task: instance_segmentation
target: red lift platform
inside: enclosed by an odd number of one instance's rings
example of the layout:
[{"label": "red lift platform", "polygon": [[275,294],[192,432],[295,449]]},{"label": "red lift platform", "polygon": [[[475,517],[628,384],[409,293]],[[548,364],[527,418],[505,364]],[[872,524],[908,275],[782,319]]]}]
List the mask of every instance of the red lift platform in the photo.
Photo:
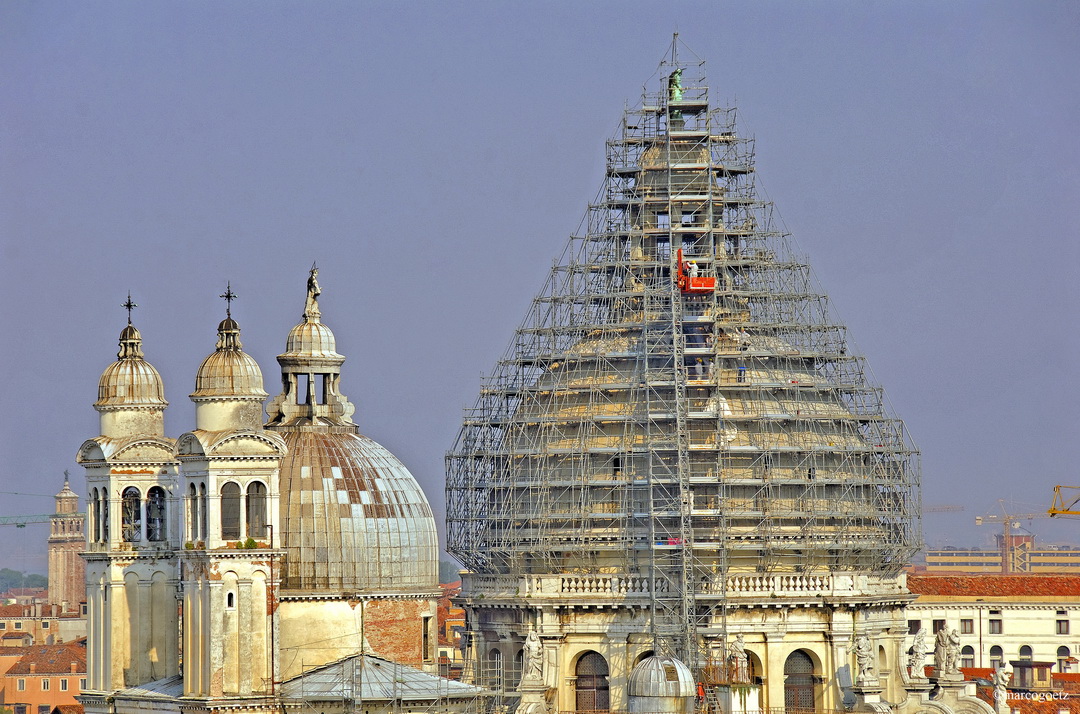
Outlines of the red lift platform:
[{"label": "red lift platform", "polygon": [[688,270],[688,262],[684,260],[683,252],[680,248],[677,252],[677,283],[681,291],[685,294],[698,294],[714,292],[716,288],[716,277],[690,277]]}]

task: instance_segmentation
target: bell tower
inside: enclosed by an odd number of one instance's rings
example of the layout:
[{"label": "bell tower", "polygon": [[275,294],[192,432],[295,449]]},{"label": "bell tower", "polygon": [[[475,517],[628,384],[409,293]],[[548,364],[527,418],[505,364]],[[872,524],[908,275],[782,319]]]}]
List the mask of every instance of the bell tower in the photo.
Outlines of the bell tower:
[{"label": "bell tower", "polygon": [[[76,460],[85,468],[88,506],[85,558],[88,614],[87,691],[104,693],[174,675],[179,672],[175,553],[180,545],[175,495],[177,471],[173,440],[164,436],[163,413],[167,405],[160,373],[143,357],[141,333],[131,324],[131,310],[136,306],[129,297],[124,306],[128,311],[128,323],[120,333],[118,359],[102,372],[94,407],[100,414],[100,435],[83,443]],[[63,491],[57,496],[58,510],[68,509],[73,500]]]},{"label": "bell tower", "polygon": [[196,428],[177,439],[177,450],[184,496],[184,547],[180,557],[183,588],[183,690],[186,697],[225,698],[269,693],[278,674],[273,649],[277,618],[277,587],[283,551],[274,547],[278,531],[279,468],[287,449],[281,437],[262,428],[263,403],[267,396],[258,364],[242,350],[239,325],[231,316],[231,302],[237,297],[229,288],[223,296],[229,304],[226,317],[219,325],[217,347],[199,367],[191,399],[196,405]]}]

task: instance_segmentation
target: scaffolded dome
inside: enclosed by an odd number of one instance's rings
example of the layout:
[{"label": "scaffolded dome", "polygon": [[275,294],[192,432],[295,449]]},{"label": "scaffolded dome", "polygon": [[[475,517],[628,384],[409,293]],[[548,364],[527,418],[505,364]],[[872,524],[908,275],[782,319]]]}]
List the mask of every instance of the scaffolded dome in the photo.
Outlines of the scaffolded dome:
[{"label": "scaffolded dome", "polygon": [[849,592],[869,592],[897,575],[919,545],[917,452],[837,320],[806,263],[774,221],[772,206],[755,192],[752,142],[736,134],[733,109],[712,108],[703,77],[682,86],[683,65],[670,65],[661,91],[647,92],[641,105],[626,112],[620,132],[607,143],[606,175],[599,201],[587,210],[584,235],[574,235],[503,357],[484,383],[447,460],[448,550],[478,576],[524,575],[544,579],[582,577],[581,597],[639,597],[651,609],[654,636],[674,637],[679,654],[700,663],[694,633],[710,625],[722,632],[726,601],[742,592],[757,592],[764,575],[788,578],[799,589],[818,594],[843,581]]}]

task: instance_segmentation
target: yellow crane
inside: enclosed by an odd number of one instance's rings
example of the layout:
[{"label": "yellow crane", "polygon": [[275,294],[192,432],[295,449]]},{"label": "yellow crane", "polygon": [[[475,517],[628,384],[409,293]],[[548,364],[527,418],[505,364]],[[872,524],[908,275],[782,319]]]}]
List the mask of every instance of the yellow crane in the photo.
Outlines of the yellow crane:
[{"label": "yellow crane", "polygon": [[1061,515],[1080,516],[1080,487],[1057,485],[1054,489],[1054,495],[1051,507],[1047,512],[1050,517]]}]

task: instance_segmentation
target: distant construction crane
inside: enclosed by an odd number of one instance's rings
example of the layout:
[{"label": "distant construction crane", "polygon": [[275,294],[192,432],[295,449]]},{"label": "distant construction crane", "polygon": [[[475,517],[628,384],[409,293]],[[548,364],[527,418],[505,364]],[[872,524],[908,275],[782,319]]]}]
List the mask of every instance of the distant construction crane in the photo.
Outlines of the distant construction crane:
[{"label": "distant construction crane", "polygon": [[1024,543],[1017,543],[1012,529],[1021,527],[1019,521],[1048,517],[1046,513],[1008,513],[1005,508],[1004,501],[999,499],[1000,514],[989,514],[975,517],[975,525],[979,526],[988,523],[1001,523],[1003,527],[1000,545],[1002,564],[1002,573],[1006,574],[1030,572],[1030,566],[1028,555],[1031,544],[1030,539],[1025,539]]},{"label": "distant construction crane", "polygon": [[57,514],[36,514],[34,515],[8,516],[0,516],[0,525],[13,525],[18,528],[25,528],[27,524],[42,523],[47,523]]}]

